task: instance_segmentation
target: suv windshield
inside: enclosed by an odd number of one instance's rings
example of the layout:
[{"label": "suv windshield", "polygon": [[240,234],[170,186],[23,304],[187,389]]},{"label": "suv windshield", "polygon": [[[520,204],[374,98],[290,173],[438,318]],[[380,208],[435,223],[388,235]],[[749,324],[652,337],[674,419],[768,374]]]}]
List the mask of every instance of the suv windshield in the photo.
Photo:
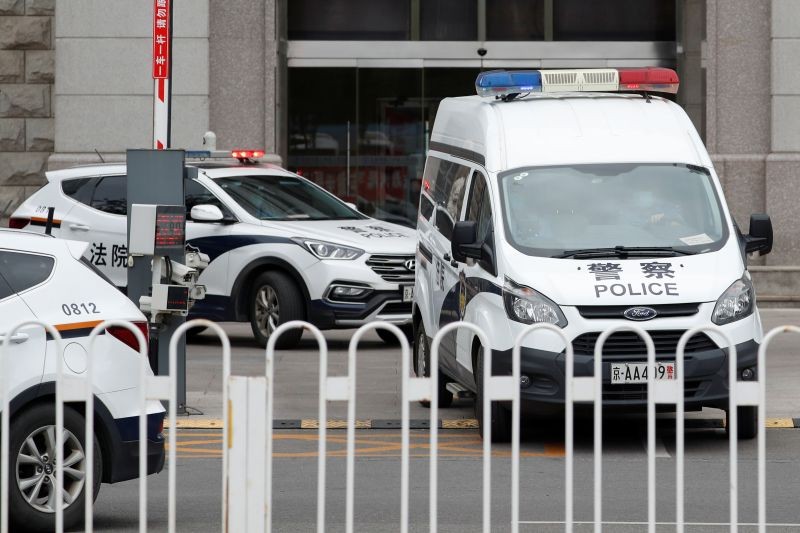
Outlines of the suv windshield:
[{"label": "suv windshield", "polygon": [[512,246],[529,255],[552,257],[575,257],[581,254],[650,253],[662,251],[668,253],[700,253],[720,249],[728,236],[721,206],[708,171],[701,167],[679,164],[599,164],[525,168],[502,173],[499,177],[506,237]]},{"label": "suv windshield", "polygon": [[258,175],[216,178],[215,182],[235,201],[251,215],[262,220],[305,220],[359,219],[366,218],[329,193],[304,179],[290,176]]}]

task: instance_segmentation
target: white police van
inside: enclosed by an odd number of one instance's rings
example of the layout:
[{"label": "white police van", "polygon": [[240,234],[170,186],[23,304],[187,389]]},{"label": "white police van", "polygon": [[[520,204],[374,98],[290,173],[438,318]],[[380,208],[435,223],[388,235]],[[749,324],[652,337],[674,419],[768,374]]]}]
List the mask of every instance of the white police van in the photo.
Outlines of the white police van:
[{"label": "white police van", "polygon": [[[271,164],[254,164],[262,152],[236,150],[216,161],[210,152],[189,153],[204,158],[187,162],[188,179],[184,183],[187,214],[187,246],[210,256],[211,262],[198,279],[207,289],[207,296],[192,307],[189,318],[206,318],[218,321],[250,321],[255,339],[263,345],[279,324],[296,319],[308,320],[321,329],[354,328],[374,319],[387,320],[411,331],[411,303],[414,280],[414,235],[411,229],[367,217],[305,178]],[[44,230],[49,207],[55,207],[52,234],[92,243],[86,257],[118,286],[126,286],[126,165],[94,165],[45,173],[49,183],[25,201],[10,217],[10,227]],[[302,332],[294,329],[281,336],[277,347],[288,348],[297,344]],[[388,342],[396,340],[381,330],[381,336]]]},{"label": "white police van", "polygon": [[[416,372],[429,375],[429,340],[445,325],[458,320],[476,324],[488,334],[489,346],[482,346],[477,337],[463,329],[443,340],[439,365],[445,377],[439,391],[440,406],[452,400],[451,390],[464,388],[475,393],[480,408],[483,354],[492,349],[493,374],[510,374],[510,354],[516,337],[528,324],[543,322],[561,326],[574,345],[576,375],[592,375],[594,344],[602,330],[632,321],[642,324],[653,338],[657,352],[656,379],[674,379],[676,342],[687,329],[703,325],[721,326],[737,346],[739,379],[754,379],[762,329],[747,263],[747,253],[768,253],[772,246],[772,226],[767,215],[752,215],[748,235],[743,234],[731,216],[710,159],[689,118],[677,104],[649,93],[677,91],[678,76],[668,68],[485,72],[476,79],[477,96],[444,99],[435,119],[421,192],[414,311]],[[634,333],[614,333],[603,348],[603,405],[634,409],[646,404],[646,348]],[[686,350],[685,384],[687,409],[728,408],[727,361],[728,346],[720,335],[702,333],[691,338]],[[522,399],[538,411],[564,406],[564,345],[550,332],[530,334],[522,349]],[[502,440],[510,437],[510,416],[506,406],[492,405],[492,436]],[[752,438],[757,432],[755,408],[742,407],[739,413],[740,438]]]},{"label": "white police van", "polygon": [[[67,241],[24,231],[0,230],[0,339],[7,343],[5,355],[10,404],[10,453],[9,502],[11,531],[53,531],[55,520],[55,394],[56,358],[63,357],[64,372],[69,375],[80,375],[86,372],[89,349],[89,335],[94,327],[106,319],[131,321],[148,338],[147,320],[135,305],[101,275],[82,256],[87,246],[84,242]],[[101,482],[114,483],[138,477],[139,418],[138,381],[140,362],[137,339],[128,329],[111,327],[97,337],[93,384],[95,392],[95,456],[93,497],[97,496]],[[69,529],[82,521],[87,466],[83,405],[66,404],[64,411],[64,504],[64,525]],[[148,407],[148,473],[160,472],[164,465],[163,408],[159,402],[150,401]],[[63,339],[63,353],[57,353],[55,342],[40,325],[24,326],[7,339],[13,326],[29,320],[38,320],[54,326]]]}]

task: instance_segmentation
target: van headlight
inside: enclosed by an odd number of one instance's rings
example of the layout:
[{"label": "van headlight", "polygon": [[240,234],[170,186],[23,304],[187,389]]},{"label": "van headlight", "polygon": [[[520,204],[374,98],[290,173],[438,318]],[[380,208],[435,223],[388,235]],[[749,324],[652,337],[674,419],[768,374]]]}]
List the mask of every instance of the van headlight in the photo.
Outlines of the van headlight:
[{"label": "van headlight", "polygon": [[363,254],[364,250],[333,243],[311,239],[295,238],[294,240],[303,246],[319,259],[336,260],[352,260],[357,258]]},{"label": "van headlight", "polygon": [[755,306],[755,299],[753,287],[751,281],[744,277],[736,281],[721,295],[716,304],[712,316],[712,322],[717,325],[722,325],[742,319],[752,314]]},{"label": "van headlight", "polygon": [[515,321],[527,324],[540,323],[549,323],[563,328],[567,325],[567,321],[558,305],[540,293],[529,287],[518,284],[507,278],[502,292],[506,311],[509,318]]}]

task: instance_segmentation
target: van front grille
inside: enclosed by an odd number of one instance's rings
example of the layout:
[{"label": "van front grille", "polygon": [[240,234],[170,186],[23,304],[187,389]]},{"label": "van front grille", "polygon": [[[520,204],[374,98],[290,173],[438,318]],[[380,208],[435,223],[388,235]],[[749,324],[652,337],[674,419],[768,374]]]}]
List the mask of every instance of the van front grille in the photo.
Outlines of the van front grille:
[{"label": "van front grille", "polygon": [[[643,360],[647,354],[645,342],[635,333],[626,331],[612,334],[605,342],[603,348],[604,360]],[[657,356],[675,356],[679,339],[686,332],[682,330],[658,330],[649,332],[655,346]],[[581,335],[572,342],[575,355],[593,355],[596,343],[600,335],[599,331]],[[716,349],[719,347],[704,333],[698,333],[689,340],[684,353],[688,354]]]}]

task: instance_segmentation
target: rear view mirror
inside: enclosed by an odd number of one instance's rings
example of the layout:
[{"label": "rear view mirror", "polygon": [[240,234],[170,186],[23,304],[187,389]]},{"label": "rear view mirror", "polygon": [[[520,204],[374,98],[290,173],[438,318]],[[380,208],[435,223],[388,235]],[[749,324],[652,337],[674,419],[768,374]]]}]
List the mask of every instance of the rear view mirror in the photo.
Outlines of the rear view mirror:
[{"label": "rear view mirror", "polygon": [[753,214],[750,218],[749,234],[744,236],[745,240],[745,249],[746,253],[759,252],[761,256],[770,253],[773,245],[773,230],[770,217],[766,214]]},{"label": "rear view mirror", "polygon": [[451,252],[453,259],[459,262],[466,262],[466,258],[480,259],[482,256],[482,247],[480,243],[476,243],[477,237],[477,223],[474,221],[460,221],[455,224],[453,228],[451,240]]},{"label": "rear view mirror", "polygon": [[191,208],[190,215],[191,219],[196,222],[222,222],[224,217],[222,212],[217,206],[205,204],[197,205]]}]

